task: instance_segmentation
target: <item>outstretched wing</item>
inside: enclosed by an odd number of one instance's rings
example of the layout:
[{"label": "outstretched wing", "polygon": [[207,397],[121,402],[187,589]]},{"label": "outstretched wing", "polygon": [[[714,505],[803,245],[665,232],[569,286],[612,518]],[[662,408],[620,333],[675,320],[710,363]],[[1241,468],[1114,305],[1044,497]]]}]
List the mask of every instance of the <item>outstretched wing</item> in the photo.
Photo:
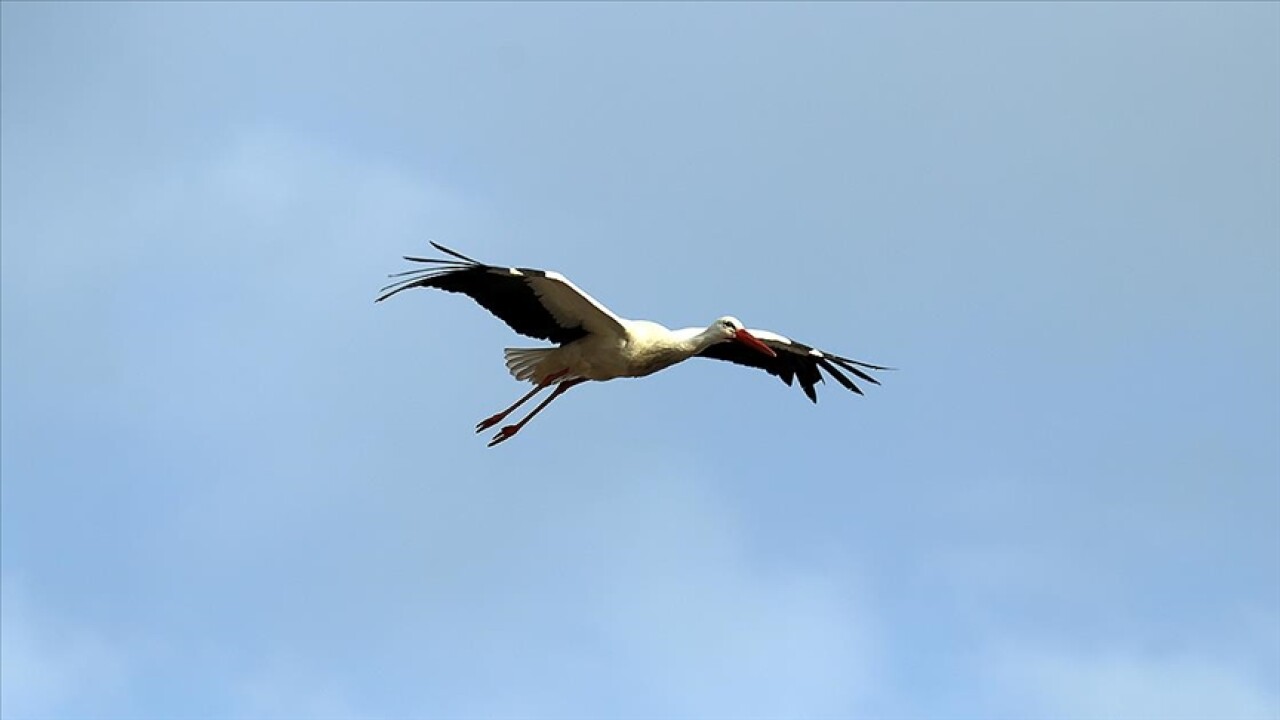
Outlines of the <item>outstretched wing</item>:
[{"label": "outstretched wing", "polygon": [[770,357],[741,343],[723,342],[706,347],[698,356],[722,360],[762,369],[771,374],[779,377],[789,386],[797,379],[806,395],[815,403],[817,402],[816,383],[825,381],[821,371],[825,371],[851,392],[864,394],[857,384],[844,373],[848,372],[864,381],[878,385],[879,381],[865,371],[872,370],[891,370],[891,368],[869,364],[824,352],[769,331],[749,329],[749,333],[777,352],[776,357]]},{"label": "outstretched wing", "polygon": [[433,242],[433,246],[454,259],[439,259],[406,256],[405,260],[430,265],[425,268],[411,270],[391,276],[405,278],[383,288],[376,301],[381,301],[404,290],[417,287],[434,288],[467,295],[520,334],[561,344],[571,342],[591,334],[621,335],[625,332],[620,318],[559,273],[527,268],[505,268],[484,264]]}]

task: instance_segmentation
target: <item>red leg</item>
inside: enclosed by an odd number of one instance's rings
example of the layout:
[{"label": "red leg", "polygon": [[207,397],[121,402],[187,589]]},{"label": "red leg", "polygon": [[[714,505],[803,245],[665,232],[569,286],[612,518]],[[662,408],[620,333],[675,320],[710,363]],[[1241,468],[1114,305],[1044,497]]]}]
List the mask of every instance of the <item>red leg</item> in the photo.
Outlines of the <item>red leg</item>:
[{"label": "red leg", "polygon": [[572,387],[585,381],[585,379],[576,379],[560,383],[553,392],[525,417],[514,425],[503,426],[487,446],[492,447],[512,437],[532,419],[556,398]]},{"label": "red leg", "polygon": [[530,391],[515,403],[504,410],[478,423],[476,429],[477,434],[491,427],[504,419],[511,413],[539,392],[552,384],[558,379],[566,374],[568,369],[552,374],[539,383]]}]

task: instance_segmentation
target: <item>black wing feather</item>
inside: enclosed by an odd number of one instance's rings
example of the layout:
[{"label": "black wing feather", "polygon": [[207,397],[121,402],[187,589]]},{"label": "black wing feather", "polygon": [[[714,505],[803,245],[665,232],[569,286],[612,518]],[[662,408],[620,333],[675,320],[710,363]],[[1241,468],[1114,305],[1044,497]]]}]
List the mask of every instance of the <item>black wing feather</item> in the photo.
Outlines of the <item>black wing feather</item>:
[{"label": "black wing feather", "polygon": [[840,370],[846,371],[865,381],[875,384],[880,382],[863,370],[891,370],[891,368],[869,364],[819,351],[816,355],[813,348],[796,342],[780,342],[762,338],[763,342],[777,352],[776,357],[770,357],[754,349],[733,341],[718,343],[703,350],[698,356],[727,361],[742,365],[758,368],[778,377],[789,386],[797,378],[804,393],[813,402],[817,402],[816,384],[823,381],[823,369],[847,389],[861,395],[864,391]]},{"label": "black wing feather", "polygon": [[375,301],[379,302],[409,288],[433,288],[467,295],[520,334],[561,344],[572,342],[586,336],[588,332],[582,326],[564,328],[541,303],[526,278],[546,276],[543,270],[518,268],[520,275],[512,275],[509,269],[487,265],[433,242],[432,246],[458,260],[447,260],[406,256],[406,260],[434,265],[428,268],[412,270],[395,274],[390,277],[408,277],[385,287]]},{"label": "black wing feather", "polygon": [[862,390],[846,376],[832,363],[825,358],[818,359],[818,365],[847,389],[858,394],[863,394]]}]

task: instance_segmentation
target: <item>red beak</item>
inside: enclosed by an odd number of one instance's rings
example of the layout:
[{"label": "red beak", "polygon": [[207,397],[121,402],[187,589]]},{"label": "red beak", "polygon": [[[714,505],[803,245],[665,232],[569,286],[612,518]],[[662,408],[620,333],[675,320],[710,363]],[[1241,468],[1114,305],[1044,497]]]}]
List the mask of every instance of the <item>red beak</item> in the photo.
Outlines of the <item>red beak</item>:
[{"label": "red beak", "polygon": [[735,339],[743,344],[771,357],[776,357],[777,353],[770,347],[744,329],[736,330]]}]

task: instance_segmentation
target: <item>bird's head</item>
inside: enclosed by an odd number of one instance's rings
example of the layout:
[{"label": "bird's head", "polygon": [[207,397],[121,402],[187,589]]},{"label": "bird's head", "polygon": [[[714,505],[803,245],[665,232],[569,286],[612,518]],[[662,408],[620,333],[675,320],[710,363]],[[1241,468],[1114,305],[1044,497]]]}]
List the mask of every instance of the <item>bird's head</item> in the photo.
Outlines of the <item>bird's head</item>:
[{"label": "bird's head", "polygon": [[731,316],[725,316],[718,319],[711,325],[710,329],[721,336],[724,341],[735,341],[771,357],[776,357],[776,352],[749,332],[738,319]]}]

